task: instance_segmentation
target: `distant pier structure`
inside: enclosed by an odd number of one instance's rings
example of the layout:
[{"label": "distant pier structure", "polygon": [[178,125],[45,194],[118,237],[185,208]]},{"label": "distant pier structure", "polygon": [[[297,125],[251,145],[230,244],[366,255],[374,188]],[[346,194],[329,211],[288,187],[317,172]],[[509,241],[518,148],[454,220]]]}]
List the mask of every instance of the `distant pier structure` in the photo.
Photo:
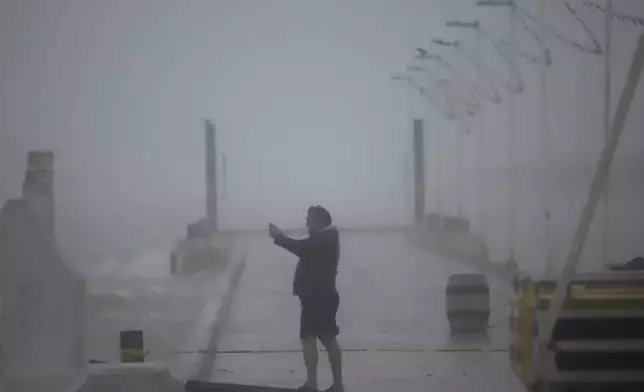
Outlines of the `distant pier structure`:
[{"label": "distant pier structure", "polygon": [[187,225],[186,237],[179,240],[170,254],[170,274],[193,273],[205,269],[214,269],[229,257],[230,243],[226,235],[219,231],[218,196],[218,175],[217,160],[216,131],[214,122],[210,120],[205,120],[205,187],[206,193],[205,197],[206,211],[205,217]]}]

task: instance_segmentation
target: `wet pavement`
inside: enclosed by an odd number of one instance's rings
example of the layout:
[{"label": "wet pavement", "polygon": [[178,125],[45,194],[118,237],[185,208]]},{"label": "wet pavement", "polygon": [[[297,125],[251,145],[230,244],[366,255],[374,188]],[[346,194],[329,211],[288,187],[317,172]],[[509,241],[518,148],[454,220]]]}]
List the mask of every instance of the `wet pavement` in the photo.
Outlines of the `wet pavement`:
[{"label": "wet pavement", "polygon": [[[92,293],[88,299],[90,311],[87,315],[87,352],[90,359],[112,362],[119,362],[119,331],[124,330],[143,330],[145,350],[149,352],[145,360],[166,365],[178,377],[190,377],[198,365],[199,360],[195,354],[181,354],[177,352],[198,350],[203,341],[207,342],[210,324],[214,315],[208,316],[204,314],[207,308],[214,307],[216,311],[225,292],[225,276],[216,274],[205,274],[194,277],[142,278],[127,278],[104,280],[88,279]],[[200,333],[204,337],[200,343],[192,343]],[[203,323],[199,320],[204,318],[208,319]]]},{"label": "wet pavement", "polygon": [[[182,379],[192,378],[196,373],[203,357],[196,352],[207,346],[215,317],[228,288],[230,271],[236,260],[232,260],[225,270],[217,272],[204,272],[189,276],[173,276],[169,274],[168,251],[151,251],[133,260],[124,261],[109,260],[94,270],[86,272],[86,280],[89,293],[86,317],[86,348],[90,359],[111,362],[119,362],[119,331],[124,330],[142,330],[144,334],[144,347],[147,352],[146,362],[154,362],[167,366],[173,375]],[[239,258],[241,254],[235,254],[233,258]]]},{"label": "wet pavement", "polygon": [[[444,260],[439,257],[410,246],[403,233],[344,233],[342,237],[342,253],[338,281],[341,300],[338,321],[341,331],[340,342],[344,350],[345,385],[348,391],[390,391],[394,389],[410,391],[522,391],[521,386],[512,374],[506,350],[507,344],[507,288],[494,278],[489,279],[492,291],[492,313],[487,338],[452,339],[445,311],[445,287],[449,276],[454,273],[473,272],[469,267]],[[291,281],[296,259],[271,243],[269,239],[257,235],[248,241],[248,255],[246,268],[235,296],[230,316],[220,342],[211,381],[294,387],[303,381],[303,367],[298,339],[299,303],[291,294]],[[320,386],[325,389],[330,383],[330,370],[325,355],[320,353]]]}]

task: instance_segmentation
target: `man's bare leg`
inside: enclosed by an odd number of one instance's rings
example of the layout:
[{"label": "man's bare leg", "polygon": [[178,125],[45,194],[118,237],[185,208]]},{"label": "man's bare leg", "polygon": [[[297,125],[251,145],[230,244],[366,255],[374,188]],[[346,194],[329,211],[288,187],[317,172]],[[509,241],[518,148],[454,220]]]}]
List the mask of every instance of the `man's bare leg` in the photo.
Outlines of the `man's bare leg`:
[{"label": "man's bare leg", "polygon": [[333,378],[333,383],[332,387],[328,389],[328,391],[339,392],[344,392],[343,380],[342,373],[342,351],[335,336],[330,338],[321,338],[320,340],[327,350],[331,369]]},{"label": "man's bare leg", "polygon": [[317,338],[313,336],[314,337],[306,337],[302,338],[303,356],[306,369],[307,376],[305,386],[314,390],[318,390],[317,371],[318,359]]}]

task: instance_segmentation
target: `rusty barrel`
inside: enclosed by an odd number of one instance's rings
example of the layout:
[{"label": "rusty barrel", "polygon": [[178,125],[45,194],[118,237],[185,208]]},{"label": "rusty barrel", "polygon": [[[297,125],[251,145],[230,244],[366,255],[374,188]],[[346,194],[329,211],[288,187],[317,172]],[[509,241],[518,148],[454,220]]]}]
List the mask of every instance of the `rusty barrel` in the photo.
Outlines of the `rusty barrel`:
[{"label": "rusty barrel", "polygon": [[488,283],[486,277],[481,274],[454,274],[449,277],[446,289],[446,312],[452,334],[475,333],[485,333],[487,329],[490,313],[490,292]]}]

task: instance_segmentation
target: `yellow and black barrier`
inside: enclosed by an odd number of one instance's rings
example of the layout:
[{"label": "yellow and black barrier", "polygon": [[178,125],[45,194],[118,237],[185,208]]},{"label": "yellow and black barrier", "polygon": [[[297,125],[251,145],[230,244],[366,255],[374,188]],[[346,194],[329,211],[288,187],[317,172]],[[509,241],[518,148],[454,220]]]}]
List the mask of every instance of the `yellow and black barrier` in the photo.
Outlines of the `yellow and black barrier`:
[{"label": "yellow and black barrier", "polygon": [[530,389],[547,388],[552,391],[574,388],[585,390],[591,387],[614,391],[629,390],[644,390],[644,273],[625,272],[578,275],[568,287],[565,300],[549,340],[548,352],[539,364],[533,362],[539,328],[544,322],[556,283],[552,281],[533,281],[529,278],[519,278],[515,287],[517,291],[510,321],[512,337],[509,353],[514,372]]},{"label": "yellow and black barrier", "polygon": [[139,363],[144,362],[145,357],[143,337],[143,331],[137,330],[120,331],[120,357],[122,363]]},{"label": "yellow and black barrier", "polygon": [[532,360],[535,344],[536,332],[534,314],[535,293],[534,292],[534,282],[528,277],[517,278],[515,288],[516,296],[512,302],[510,321],[510,328],[511,340],[509,352],[512,366],[514,373],[526,384],[530,384],[533,378],[532,369]]}]

